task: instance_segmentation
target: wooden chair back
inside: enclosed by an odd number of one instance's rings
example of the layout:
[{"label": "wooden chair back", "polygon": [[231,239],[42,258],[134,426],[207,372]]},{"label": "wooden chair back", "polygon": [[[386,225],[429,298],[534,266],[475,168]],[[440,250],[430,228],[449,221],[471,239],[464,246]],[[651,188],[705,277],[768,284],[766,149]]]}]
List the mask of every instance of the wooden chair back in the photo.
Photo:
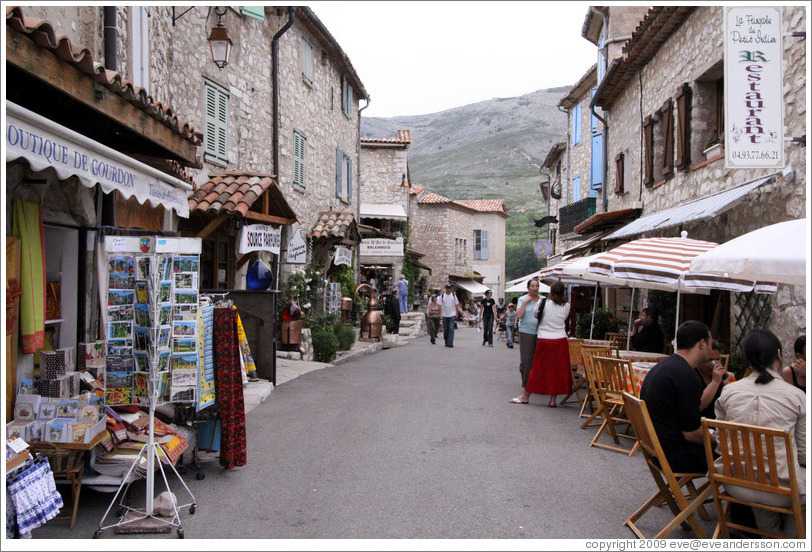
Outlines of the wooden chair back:
[{"label": "wooden chair back", "polygon": [[628,392],[637,397],[635,376],[632,367],[631,361],[608,357],[592,356],[592,362],[600,377],[603,389],[602,394],[604,401],[607,397],[611,397],[621,400],[622,393]]},{"label": "wooden chair back", "polygon": [[[777,429],[703,418],[702,423],[703,435],[709,467],[708,478],[712,486],[718,514],[719,524],[716,532],[729,539],[728,528],[734,528],[769,537],[780,538],[784,535],[727,521],[726,514],[730,503],[734,502],[792,516],[800,539],[806,538],[804,517],[796,475],[796,450],[792,434],[789,429]],[[738,499],[726,492],[729,485],[740,487],[774,495],[778,498],[777,502],[789,503],[787,507],[769,506],[762,503]],[[779,481],[777,464],[779,458],[786,461],[789,482]],[[714,461],[710,430],[717,431],[718,468]]]},{"label": "wooden chair back", "polygon": [[[705,533],[694,516],[694,512],[698,511],[701,518],[708,519],[702,505],[712,492],[708,482],[698,489],[693,485],[693,480],[704,478],[706,474],[695,473],[691,474],[676,473],[672,471],[655,431],[645,401],[625,391],[622,396],[626,414],[631,423],[640,448],[659,490],[624,523],[640,538],[646,538],[635,524],[647,511],[665,501],[670,508],[675,518],[660,531],[654,538],[665,538],[679,525],[692,530],[701,538],[707,538]],[[682,487],[686,488],[688,493],[683,492]]]},{"label": "wooden chair back", "polygon": [[611,348],[604,348],[582,347],[581,352],[581,363],[584,368],[588,384],[592,387],[598,375],[594,368],[592,360],[594,356],[608,357],[612,356],[613,353]]},{"label": "wooden chair back", "polygon": [[581,364],[581,353],[583,341],[582,339],[574,338],[568,338],[569,355],[571,367],[574,369]]},{"label": "wooden chair back", "polygon": [[614,346],[620,349],[626,349],[627,338],[627,334],[619,332],[607,332],[605,335],[605,339],[609,340],[612,344]]}]

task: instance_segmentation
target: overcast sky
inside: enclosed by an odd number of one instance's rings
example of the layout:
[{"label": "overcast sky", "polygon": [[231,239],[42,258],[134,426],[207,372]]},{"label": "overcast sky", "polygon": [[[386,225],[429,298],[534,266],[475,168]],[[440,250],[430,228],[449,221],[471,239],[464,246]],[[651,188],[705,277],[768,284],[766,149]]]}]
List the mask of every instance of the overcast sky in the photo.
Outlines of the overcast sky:
[{"label": "overcast sky", "polygon": [[362,2],[350,1],[314,2],[307,3],[336,39],[350,59],[371,98],[370,107],[363,112],[363,116],[386,117],[432,113],[493,98],[519,96],[541,89],[572,85],[596,62],[596,47],[581,36],[581,28],[590,4],[579,2],[514,2],[468,1],[464,2],[386,1]]}]

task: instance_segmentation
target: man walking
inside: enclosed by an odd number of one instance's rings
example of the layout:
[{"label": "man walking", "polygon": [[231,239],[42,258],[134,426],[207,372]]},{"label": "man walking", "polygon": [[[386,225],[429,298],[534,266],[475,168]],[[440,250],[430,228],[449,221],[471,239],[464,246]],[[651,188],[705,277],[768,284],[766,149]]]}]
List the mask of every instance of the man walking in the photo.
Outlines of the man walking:
[{"label": "man walking", "polygon": [[397,290],[398,298],[399,300],[400,312],[404,313],[409,311],[408,306],[408,288],[409,282],[405,278],[404,274],[401,274],[398,281],[393,285]]},{"label": "man walking", "polygon": [[495,318],[495,314],[494,311],[496,303],[492,296],[492,290],[486,290],[484,299],[481,302],[481,307],[482,311],[481,318],[483,326],[483,346],[488,345],[489,347],[493,347],[493,334]]},{"label": "man walking", "polygon": [[445,293],[440,297],[441,308],[441,312],[443,320],[443,335],[446,347],[453,347],[454,335],[454,327],[456,318],[460,313],[459,301],[454,293],[452,293],[452,285],[448,282],[445,286]]}]

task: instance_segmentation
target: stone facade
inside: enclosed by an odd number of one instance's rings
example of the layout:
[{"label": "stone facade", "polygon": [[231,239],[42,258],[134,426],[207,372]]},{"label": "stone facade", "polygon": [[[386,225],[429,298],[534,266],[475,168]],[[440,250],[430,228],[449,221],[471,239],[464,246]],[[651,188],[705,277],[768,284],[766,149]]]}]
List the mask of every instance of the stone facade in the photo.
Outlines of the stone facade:
[{"label": "stone facade", "polygon": [[505,281],[505,217],[497,213],[477,212],[473,216],[473,229],[471,235],[472,244],[474,240],[473,231],[480,230],[486,230],[488,235],[488,259],[475,259],[473,253],[471,257],[471,266],[473,271],[484,276],[482,283],[492,289],[495,297],[504,297]]},{"label": "stone facade", "polygon": [[380,204],[399,204],[408,212],[409,194],[409,188],[402,185],[405,178],[408,185],[408,148],[409,142],[402,142],[390,140],[371,140],[361,138],[361,203]]}]

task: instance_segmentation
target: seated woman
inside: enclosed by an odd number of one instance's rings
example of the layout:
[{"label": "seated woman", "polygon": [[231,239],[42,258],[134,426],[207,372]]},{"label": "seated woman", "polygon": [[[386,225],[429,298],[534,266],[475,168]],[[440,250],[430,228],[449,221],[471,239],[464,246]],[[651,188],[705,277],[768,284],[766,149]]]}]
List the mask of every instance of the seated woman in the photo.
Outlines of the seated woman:
[{"label": "seated woman", "polygon": [[805,393],[806,388],[805,365],[805,335],[802,335],[796,339],[794,344],[795,362],[791,365],[784,367],[782,371],[782,376],[784,380],[793,385]]},{"label": "seated woman", "polygon": [[[801,502],[805,505],[806,411],[805,394],[779,376],[782,364],[781,343],[774,334],[766,330],[755,329],[748,332],[742,343],[742,351],[752,371],[750,375],[740,381],[725,385],[715,407],[717,419],[721,420],[773,428],[788,428],[792,432],[796,449],[796,462],[795,471],[801,496]],[[758,508],[753,508],[758,528],[781,533],[791,538],[797,536],[797,531],[791,519],[783,519],[781,514]],[[753,502],[778,506],[791,506],[789,497],[783,497],[737,486],[730,486],[726,490],[734,497]],[[779,481],[786,485],[789,480],[789,468],[782,442],[776,444],[776,456]],[[720,460],[717,460],[717,469],[721,469]]]}]

